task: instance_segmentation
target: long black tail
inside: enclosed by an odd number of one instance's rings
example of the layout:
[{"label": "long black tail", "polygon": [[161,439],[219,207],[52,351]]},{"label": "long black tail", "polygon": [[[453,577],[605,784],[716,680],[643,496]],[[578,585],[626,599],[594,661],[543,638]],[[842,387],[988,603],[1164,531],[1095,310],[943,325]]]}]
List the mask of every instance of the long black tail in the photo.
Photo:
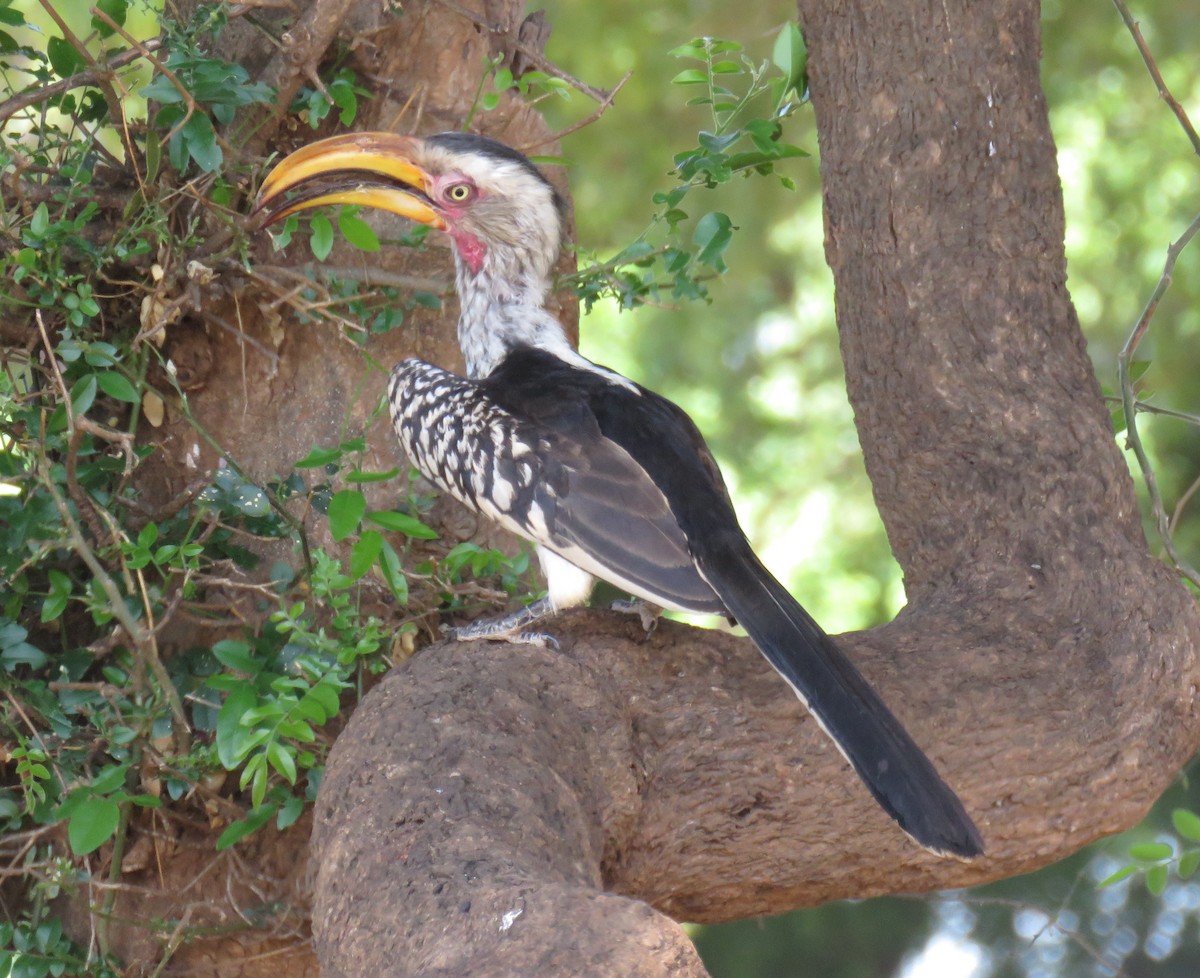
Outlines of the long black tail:
[{"label": "long black tail", "polygon": [[983,853],[982,838],[960,801],[871,686],[820,627],[763,565],[747,544],[742,542],[709,557],[696,555],[702,574],[772,665],[790,685],[856,771],[878,802],[916,843],[939,854],[969,859]]}]

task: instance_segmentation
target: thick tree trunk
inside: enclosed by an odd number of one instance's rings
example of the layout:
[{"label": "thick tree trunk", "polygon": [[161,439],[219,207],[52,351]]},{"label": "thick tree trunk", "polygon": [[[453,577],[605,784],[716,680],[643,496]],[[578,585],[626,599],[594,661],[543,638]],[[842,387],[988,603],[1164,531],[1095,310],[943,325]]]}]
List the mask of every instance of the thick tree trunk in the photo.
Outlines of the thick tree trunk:
[{"label": "thick tree trunk", "polygon": [[1200,625],[1190,596],[1146,551],[1129,476],[1117,449],[1065,287],[1062,205],[1038,67],[1038,7],[1032,2],[989,2],[953,15],[943,3],[866,0],[845,5],[802,4],[825,177],[827,249],[838,287],[839,323],[864,452],[912,603],[894,623],[843,642],[961,794],[985,834],[989,856],[969,866],[918,852],[873,805],[844,763],[747,641],[667,624],[644,643],[632,623],[580,612],[554,625],[564,651],[441,645],[389,676],[360,708],[334,750],[315,821],[317,947],[329,975],[698,975],[704,973],[672,918],[713,921],[868,894],[962,886],[1034,869],[1136,821],[1197,745]]}]

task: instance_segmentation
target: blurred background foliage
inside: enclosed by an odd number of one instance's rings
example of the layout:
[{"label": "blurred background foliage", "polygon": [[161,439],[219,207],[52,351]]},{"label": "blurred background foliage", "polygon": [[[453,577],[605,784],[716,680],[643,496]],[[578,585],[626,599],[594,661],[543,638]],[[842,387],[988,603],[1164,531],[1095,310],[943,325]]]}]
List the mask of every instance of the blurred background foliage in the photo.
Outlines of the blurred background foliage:
[{"label": "blurred background foliage", "polygon": [[[718,206],[741,228],[725,256],[731,271],[712,288],[712,303],[622,311],[599,304],[580,326],[583,352],[676,399],[695,417],[725,469],[745,524],[766,561],[832,631],[869,627],[890,618],[903,603],[903,588],[863,470],[837,346],[832,278],[823,257],[818,145],[811,111],[789,120],[785,138],[814,154],[780,168],[798,185],[791,196],[772,181],[736,181],[719,189]],[[789,978],[794,975],[929,978],[1069,978],[1086,975],[1200,975],[1200,885],[1171,877],[1160,898],[1150,894],[1139,877],[1101,890],[1096,883],[1126,862],[1131,839],[1165,838],[1173,807],[1200,808],[1200,794],[1186,777],[1162,799],[1141,828],[1031,876],[935,901],[887,899],[817,908],[772,919],[696,929],[697,943],[715,978]],[[1069,285],[1105,393],[1116,390],[1116,358],[1161,274],[1167,249],[1200,210],[1200,163],[1176,119],[1164,105],[1117,10],[1109,3],[1043,3],[1043,78],[1058,148],[1066,212]],[[552,61],[592,85],[606,87],[633,73],[606,115],[565,137],[581,245],[604,256],[622,246],[644,227],[651,193],[665,185],[671,154],[688,145],[705,118],[669,82],[682,66],[662,54],[693,35],[737,38],[752,56],[767,58],[778,27],[796,14],[789,0],[740,5],[701,0],[583,4],[554,0],[543,5],[554,30],[547,49]],[[1159,407],[1200,414],[1200,249],[1184,252],[1137,359],[1148,361],[1138,392]],[[1132,8],[1170,90],[1194,118],[1200,111],[1200,28],[1192,5],[1144,0]],[[1169,515],[1185,497],[1200,471],[1200,428],[1180,420],[1142,414],[1139,426],[1155,465]],[[1184,503],[1175,530],[1176,546],[1194,563],[1200,546],[1200,521]],[[544,106],[555,125],[563,128],[593,109],[579,98]]]}]

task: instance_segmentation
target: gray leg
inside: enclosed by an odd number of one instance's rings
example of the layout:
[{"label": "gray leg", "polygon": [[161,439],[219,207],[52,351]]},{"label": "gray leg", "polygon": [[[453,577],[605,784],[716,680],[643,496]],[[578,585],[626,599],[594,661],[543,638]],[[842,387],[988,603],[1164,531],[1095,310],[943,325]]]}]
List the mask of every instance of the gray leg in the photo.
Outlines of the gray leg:
[{"label": "gray leg", "polygon": [[653,633],[663,609],[645,600],[633,599],[627,600],[623,599],[612,602],[610,606],[611,610],[638,615],[647,638]]},{"label": "gray leg", "polygon": [[553,614],[554,610],[548,598],[542,598],[521,609],[503,616],[478,620],[466,626],[442,628],[448,638],[459,641],[484,640],[507,641],[516,644],[530,644],[558,650],[559,642],[550,634],[522,631],[525,627]]}]

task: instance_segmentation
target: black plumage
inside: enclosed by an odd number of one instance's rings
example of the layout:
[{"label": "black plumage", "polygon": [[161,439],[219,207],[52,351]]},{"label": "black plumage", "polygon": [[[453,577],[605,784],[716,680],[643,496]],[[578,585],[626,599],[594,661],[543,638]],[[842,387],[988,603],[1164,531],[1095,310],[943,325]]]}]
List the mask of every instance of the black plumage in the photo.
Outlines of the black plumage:
[{"label": "black plumage", "polygon": [[395,367],[388,393],[394,422],[404,449],[427,477],[468,505],[575,563],[583,550],[599,567],[588,569],[656,603],[695,612],[724,614],[739,622],[841,750],[882,807],[916,840],[942,854],[972,855],[982,851],[982,842],[960,802],[871,686],[819,626],[758,560],[738,523],[717,466],[693,421],[675,404],[640,386],[615,383],[603,372],[576,367],[541,349],[515,348],[486,378],[472,382],[414,358]]},{"label": "black plumage", "polygon": [[919,843],[934,851],[970,859],[984,851],[980,835],[958,799],[876,693],[835,644],[758,560],[738,523],[718,468],[693,422],[676,405],[578,354],[544,304],[561,235],[561,202],[546,178],[520,153],[496,141],[461,133],[422,139],[381,132],[334,137],[295,152],[265,179],[259,206],[271,220],[319,203],[350,203],[383,208],[446,231],[453,245],[460,306],[458,338],[469,376],[463,377],[417,359],[404,360],[392,373],[388,391],[393,422],[403,449],[424,476],[466,505],[536,543],[548,584],[548,597],[507,618],[455,630],[458,638],[523,638],[525,627],[561,607],[585,600],[596,576],[656,605],[735,618],[842,751],[882,807]]}]

